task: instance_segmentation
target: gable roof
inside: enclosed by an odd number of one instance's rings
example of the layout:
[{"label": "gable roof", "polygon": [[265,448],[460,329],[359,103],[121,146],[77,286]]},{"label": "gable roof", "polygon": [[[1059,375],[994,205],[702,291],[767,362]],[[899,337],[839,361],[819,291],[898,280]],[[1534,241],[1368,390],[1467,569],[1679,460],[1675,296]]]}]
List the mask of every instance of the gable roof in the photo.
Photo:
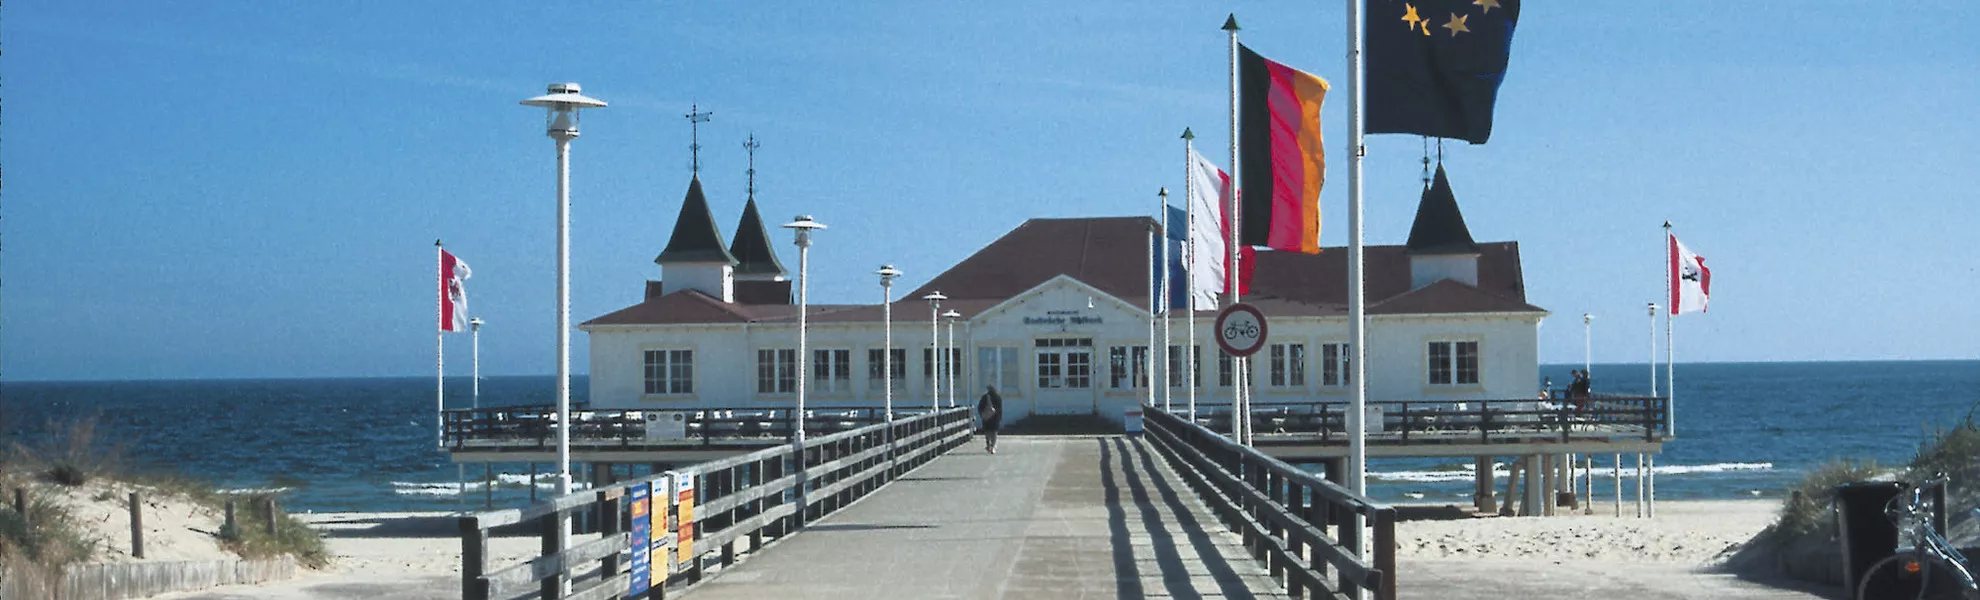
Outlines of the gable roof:
[{"label": "gable roof", "polygon": [[1367,314],[1380,315],[1441,313],[1534,312],[1545,312],[1545,310],[1526,303],[1487,293],[1472,286],[1450,279],[1443,279],[1429,285],[1383,300],[1368,307]]},{"label": "gable roof", "polygon": [[916,298],[935,290],[957,299],[1008,299],[1062,274],[1120,298],[1145,298],[1148,294],[1149,233],[1156,225],[1150,217],[1105,217],[1097,218],[1030,219],[906,296]]},{"label": "gable roof", "polygon": [[728,250],[729,254],[739,262],[734,271],[735,275],[766,275],[783,276],[788,273],[781,264],[773,247],[769,244],[767,231],[760,217],[757,206],[752,197],[747,201],[733,240]]},{"label": "gable roof", "polygon": [[1440,162],[1435,175],[1434,184],[1423,191],[1406,246],[1411,252],[1421,254],[1470,254],[1478,252],[1478,246],[1468,230],[1456,201],[1444,168]]},{"label": "gable roof", "polygon": [[722,245],[722,237],[710,211],[697,176],[691,180],[671,236],[663,252],[655,258],[654,262],[663,265],[678,262],[726,262],[733,265],[738,261]]}]

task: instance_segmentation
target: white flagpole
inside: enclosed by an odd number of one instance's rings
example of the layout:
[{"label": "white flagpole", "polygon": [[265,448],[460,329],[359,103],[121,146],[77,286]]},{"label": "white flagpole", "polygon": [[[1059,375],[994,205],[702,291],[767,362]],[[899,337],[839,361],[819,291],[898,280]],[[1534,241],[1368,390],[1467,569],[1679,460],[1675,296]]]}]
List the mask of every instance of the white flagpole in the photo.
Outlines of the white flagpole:
[{"label": "white flagpole", "polygon": [[[1162,351],[1160,355],[1162,359],[1162,375],[1159,380],[1162,384],[1162,412],[1168,412],[1171,391],[1168,385],[1168,343],[1174,340],[1168,328],[1168,313],[1177,308],[1170,305],[1170,293],[1168,293],[1168,235],[1168,188],[1162,188],[1162,232],[1155,237],[1162,241],[1162,265],[1156,268],[1162,270]],[[1149,349],[1148,362],[1154,362],[1154,349]],[[1150,368],[1147,378],[1154,378],[1154,370]]]},{"label": "white flagpole", "polygon": [[[436,306],[436,447],[444,447],[444,339],[445,327],[440,322],[444,317],[444,303],[449,301],[445,294],[438,294]],[[436,238],[436,282],[444,265],[442,242]],[[442,286],[446,282],[437,282]]]},{"label": "white flagpole", "polygon": [[1655,326],[1657,322],[1657,311],[1659,307],[1657,303],[1652,302],[1648,304],[1649,327],[1649,344],[1650,352],[1649,356],[1650,374],[1650,391],[1649,396],[1653,399],[1657,394],[1658,384],[1656,380],[1657,374],[1657,367],[1655,335]]},{"label": "white flagpole", "polygon": [[[1673,299],[1670,305],[1672,310],[1665,316],[1666,332],[1666,347],[1667,397],[1665,414],[1666,438],[1674,438],[1674,408],[1675,394],[1673,334],[1674,318],[1680,305]],[[1675,262],[1677,256],[1672,252],[1673,240],[1670,224],[1667,220],[1664,224],[1667,265],[1663,279],[1666,283],[1666,296],[1671,298],[1674,284],[1670,275],[1677,269]]]},{"label": "white flagpole", "polygon": [[[1358,496],[1366,496],[1365,469],[1366,465],[1365,424],[1367,393],[1365,370],[1366,363],[1365,280],[1362,211],[1362,180],[1364,123],[1362,113],[1363,77],[1364,73],[1362,27],[1363,0],[1348,0],[1348,15],[1349,167],[1348,172],[1350,296],[1349,303],[1351,371],[1353,375],[1352,407],[1348,418],[1350,433],[1350,455],[1348,477],[1352,492]],[[1366,557],[1366,536],[1357,535],[1356,557]],[[1351,513],[1350,527],[1361,532],[1364,518],[1358,513]]]},{"label": "white flagpole", "polygon": [[[1239,114],[1238,33],[1240,29],[1232,12],[1223,28],[1228,34],[1228,44],[1230,83],[1230,158],[1229,163],[1231,187],[1228,230],[1226,239],[1228,255],[1227,278],[1229,306],[1241,301],[1239,266],[1242,216],[1238,199],[1239,155]],[[1232,432],[1234,440],[1244,445],[1248,438],[1246,434],[1248,411],[1244,405],[1242,392],[1248,379],[1243,377],[1243,357],[1233,357]]]},{"label": "white flagpole", "polygon": [[1187,386],[1188,414],[1191,424],[1196,420],[1196,400],[1197,372],[1200,367],[1196,358],[1200,355],[1197,349],[1195,295],[1197,291],[1197,250],[1194,243],[1195,202],[1193,152],[1193,134],[1187,126],[1181,137],[1185,142],[1185,197],[1186,213],[1184,259],[1188,267],[1186,273],[1189,291],[1187,308],[1188,320],[1188,347],[1182,360],[1187,362],[1185,381]]},{"label": "white flagpole", "polygon": [[[1141,368],[1145,389],[1145,404],[1152,407],[1154,402],[1153,351],[1155,347],[1156,337],[1157,289],[1155,280],[1157,255],[1155,246],[1158,233],[1155,228],[1149,228],[1148,286],[1149,298],[1148,343]],[[1134,358],[1130,350],[1128,359],[1131,364]],[[1131,365],[1129,369],[1131,375],[1134,369]]]}]

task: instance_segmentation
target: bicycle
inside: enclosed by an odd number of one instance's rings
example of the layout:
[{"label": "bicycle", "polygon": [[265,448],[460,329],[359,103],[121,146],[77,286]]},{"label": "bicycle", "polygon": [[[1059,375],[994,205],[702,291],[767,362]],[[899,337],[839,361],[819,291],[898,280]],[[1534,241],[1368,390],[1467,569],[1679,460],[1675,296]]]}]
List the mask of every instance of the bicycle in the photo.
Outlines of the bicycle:
[{"label": "bicycle", "polygon": [[[1941,474],[1902,491],[1887,503],[1885,513],[1898,528],[1899,544],[1894,554],[1875,563],[1865,572],[1853,597],[1857,600],[1879,600],[1891,598],[1946,600],[1980,600],[1980,583],[1976,583],[1971,562],[1932,525],[1933,515],[1925,506],[1922,491],[1931,487],[1948,485],[1948,477]],[[1980,518],[1980,509],[1973,509],[1976,518]]]}]

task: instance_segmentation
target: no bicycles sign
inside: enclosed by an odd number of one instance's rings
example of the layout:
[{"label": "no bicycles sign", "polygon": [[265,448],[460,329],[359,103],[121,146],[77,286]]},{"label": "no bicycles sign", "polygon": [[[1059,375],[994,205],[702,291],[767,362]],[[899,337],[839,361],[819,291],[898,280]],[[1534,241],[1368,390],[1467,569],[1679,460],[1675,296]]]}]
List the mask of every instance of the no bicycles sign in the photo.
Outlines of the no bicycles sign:
[{"label": "no bicycles sign", "polygon": [[1267,323],[1263,314],[1253,306],[1237,302],[1221,311],[1215,321],[1216,338],[1219,345],[1227,354],[1239,357],[1249,356],[1259,351],[1264,345],[1267,333]]}]

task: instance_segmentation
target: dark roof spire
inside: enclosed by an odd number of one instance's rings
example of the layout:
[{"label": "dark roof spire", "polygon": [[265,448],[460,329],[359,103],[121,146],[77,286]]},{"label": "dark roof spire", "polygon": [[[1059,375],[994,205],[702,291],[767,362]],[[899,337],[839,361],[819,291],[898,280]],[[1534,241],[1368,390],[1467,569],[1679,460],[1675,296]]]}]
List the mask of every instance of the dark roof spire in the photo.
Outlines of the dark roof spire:
[{"label": "dark roof spire", "polygon": [[669,241],[662,253],[654,259],[660,265],[677,262],[726,262],[732,265],[737,263],[736,258],[723,248],[720,233],[711,213],[697,176],[691,181]]},{"label": "dark roof spire", "polygon": [[1408,252],[1418,254],[1475,254],[1479,252],[1479,248],[1468,230],[1454,196],[1443,165],[1439,162],[1434,177],[1434,183],[1424,190],[1407,243]]},{"label": "dark roof spire", "polygon": [[753,158],[755,150],[761,146],[752,134],[743,145],[749,156],[747,199],[744,211],[728,252],[740,262],[734,273],[739,276],[748,275],[784,277],[787,273],[769,242],[767,229],[760,217],[760,213],[754,200],[754,174]]}]

